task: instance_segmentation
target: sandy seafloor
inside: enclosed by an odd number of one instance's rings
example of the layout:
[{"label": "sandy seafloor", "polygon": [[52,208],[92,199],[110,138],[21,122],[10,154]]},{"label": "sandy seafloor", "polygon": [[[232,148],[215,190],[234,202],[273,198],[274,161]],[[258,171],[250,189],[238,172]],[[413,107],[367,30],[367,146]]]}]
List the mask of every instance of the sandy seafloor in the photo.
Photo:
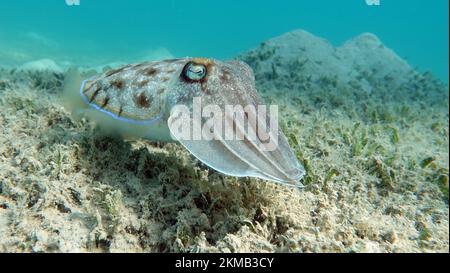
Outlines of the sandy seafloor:
[{"label": "sandy seafloor", "polygon": [[449,252],[448,170],[449,166],[449,88],[430,74],[417,72],[371,34],[364,34],[336,48],[324,40],[300,30],[263,42],[261,46],[237,57],[250,64],[255,71],[258,88],[268,102],[280,105],[282,127],[299,160],[303,162],[308,173],[304,180],[305,189],[299,190],[256,179],[227,177],[207,168],[187,152],[181,145],[106,136],[87,119],[77,120],[62,106],[61,91],[65,73],[50,60],[29,64],[19,68],[3,68],[0,74],[0,252]]}]

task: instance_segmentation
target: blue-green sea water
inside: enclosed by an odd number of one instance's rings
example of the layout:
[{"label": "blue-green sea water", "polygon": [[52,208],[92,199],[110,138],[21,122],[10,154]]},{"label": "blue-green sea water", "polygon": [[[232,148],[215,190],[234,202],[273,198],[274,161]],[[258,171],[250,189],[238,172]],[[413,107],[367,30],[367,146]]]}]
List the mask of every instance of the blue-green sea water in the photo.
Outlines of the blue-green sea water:
[{"label": "blue-green sea water", "polygon": [[100,63],[170,56],[201,56],[227,59],[256,46],[263,41],[295,29],[304,29],[331,42],[337,46],[363,32],[371,32],[377,35],[385,45],[391,48],[412,65],[423,71],[428,70],[448,83],[449,51],[449,21],[448,14],[449,2],[445,0],[380,0],[380,6],[368,5],[365,0],[267,0],[225,1],[203,0],[190,1],[172,0],[164,1],[148,0],[81,0],[79,6],[68,6],[65,0],[0,0],[0,64],[13,65],[35,59],[48,58],[61,62],[82,63],[86,65]]}]

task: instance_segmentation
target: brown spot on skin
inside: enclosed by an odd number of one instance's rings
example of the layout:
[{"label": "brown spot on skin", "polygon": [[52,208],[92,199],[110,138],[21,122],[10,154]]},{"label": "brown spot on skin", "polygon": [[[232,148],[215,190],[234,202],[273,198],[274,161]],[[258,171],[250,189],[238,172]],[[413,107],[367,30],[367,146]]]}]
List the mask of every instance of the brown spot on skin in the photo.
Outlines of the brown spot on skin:
[{"label": "brown spot on skin", "polygon": [[93,93],[89,101],[91,103],[93,102],[96,97],[99,93],[101,89],[101,85],[99,84],[97,84],[97,88],[96,89]]},{"label": "brown spot on skin", "polygon": [[119,79],[117,79],[111,82],[111,86],[112,86],[118,89],[122,89],[123,88],[125,84],[123,80]]},{"label": "brown spot on skin", "polygon": [[110,98],[109,97],[105,97],[103,101],[103,103],[101,107],[102,108],[106,107],[108,104],[110,100]]},{"label": "brown spot on skin", "polygon": [[170,80],[170,78],[168,77],[164,77],[160,80],[163,82],[166,82]]},{"label": "brown spot on skin", "polygon": [[148,68],[143,70],[143,74],[148,75],[146,76],[151,76],[155,75],[158,71],[158,70],[152,67]]},{"label": "brown spot on skin", "polygon": [[135,96],[134,100],[137,107],[138,106],[140,108],[149,108],[151,105],[152,99],[151,97],[147,97],[144,93],[139,94],[141,95]]},{"label": "brown spot on skin", "polygon": [[218,78],[220,79],[222,83],[226,83],[230,80],[231,76],[231,74],[227,71],[222,71],[222,73],[220,77]]},{"label": "brown spot on skin", "polygon": [[169,73],[172,73],[176,71],[175,69],[170,69],[165,72]]},{"label": "brown spot on skin", "polygon": [[164,88],[161,88],[157,90],[157,93],[158,95],[163,93],[165,90]]},{"label": "brown spot on skin", "polygon": [[146,79],[142,81],[141,80],[138,84],[138,87],[143,87],[149,83],[149,81],[150,80]]}]

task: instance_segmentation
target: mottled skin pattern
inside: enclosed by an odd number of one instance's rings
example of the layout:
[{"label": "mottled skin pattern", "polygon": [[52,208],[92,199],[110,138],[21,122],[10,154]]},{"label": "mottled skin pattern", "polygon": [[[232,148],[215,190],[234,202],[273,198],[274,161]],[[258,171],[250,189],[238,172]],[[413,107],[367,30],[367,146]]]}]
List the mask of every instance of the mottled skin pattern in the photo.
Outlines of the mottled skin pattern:
[{"label": "mottled skin pattern", "polygon": [[[238,61],[221,62],[217,60],[202,58],[186,58],[129,65],[108,71],[96,78],[89,79],[84,82],[80,91],[82,96],[86,103],[118,120],[143,125],[149,125],[148,130],[152,130],[152,124],[156,123],[171,126],[178,118],[170,115],[170,111],[173,106],[182,104],[192,109],[193,97],[202,98],[202,107],[209,105],[217,105],[224,111],[226,105],[260,105],[264,104],[256,89],[254,76],[250,67],[245,63]],[[182,144],[195,156],[205,164],[225,174],[235,176],[250,176],[292,185],[300,185],[299,180],[304,176],[305,171],[294,155],[283,133],[278,128],[276,136],[278,140],[278,148],[273,151],[264,151],[257,146],[262,143],[260,139],[252,140],[246,136],[244,140],[226,140],[222,138],[210,141],[204,140],[188,140],[176,139]],[[240,126],[233,121],[233,130]]]},{"label": "mottled skin pattern", "polygon": [[89,103],[97,106],[111,113],[117,117],[136,121],[151,122],[160,119],[164,113],[165,99],[175,72],[181,70],[186,60],[178,59],[161,62],[150,62],[124,66],[119,68],[107,71],[100,76],[86,81],[82,90],[83,95]]}]

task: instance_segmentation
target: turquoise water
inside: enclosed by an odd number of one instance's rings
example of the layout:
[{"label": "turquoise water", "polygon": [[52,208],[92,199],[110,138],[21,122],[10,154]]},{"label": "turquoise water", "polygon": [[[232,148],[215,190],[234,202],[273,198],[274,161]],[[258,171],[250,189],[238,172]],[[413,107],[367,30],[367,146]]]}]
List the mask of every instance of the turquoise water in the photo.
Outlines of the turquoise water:
[{"label": "turquoise water", "polygon": [[320,0],[316,1],[284,0],[211,1],[204,0],[188,1],[172,0],[168,1],[118,0],[81,0],[80,6],[68,6],[64,0],[2,0],[0,6],[0,64],[12,65],[38,58],[50,58],[60,62],[80,63],[87,65],[108,62],[175,56],[200,56],[220,58],[230,58],[257,45],[263,41],[288,31],[300,28],[327,39],[336,46],[363,32],[372,32],[413,66],[417,66],[422,70],[431,70],[435,75],[448,82],[449,53],[448,20],[449,1],[445,0],[381,0],[381,6],[368,6],[364,0]]}]

